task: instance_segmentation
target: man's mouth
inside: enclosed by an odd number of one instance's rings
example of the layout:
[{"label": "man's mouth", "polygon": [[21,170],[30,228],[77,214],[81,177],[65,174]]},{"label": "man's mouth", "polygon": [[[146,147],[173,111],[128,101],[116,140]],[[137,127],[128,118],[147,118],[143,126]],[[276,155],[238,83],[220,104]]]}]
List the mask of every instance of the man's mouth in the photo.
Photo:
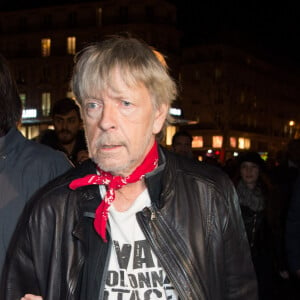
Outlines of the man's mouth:
[{"label": "man's mouth", "polygon": [[68,131],[60,131],[60,134],[65,135],[70,135],[70,132]]},{"label": "man's mouth", "polygon": [[104,145],[101,147],[106,148],[112,148],[118,145]]},{"label": "man's mouth", "polygon": [[111,144],[109,145],[101,145],[100,148],[103,149],[115,149],[119,147],[121,147],[121,145],[117,144]]}]

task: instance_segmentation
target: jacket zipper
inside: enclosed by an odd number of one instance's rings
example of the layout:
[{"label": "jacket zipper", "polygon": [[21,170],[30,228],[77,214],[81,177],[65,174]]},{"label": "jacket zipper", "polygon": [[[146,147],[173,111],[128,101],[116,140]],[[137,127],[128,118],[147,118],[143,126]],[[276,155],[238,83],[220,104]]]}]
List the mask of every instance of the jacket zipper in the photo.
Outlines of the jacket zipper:
[{"label": "jacket zipper", "polygon": [[[105,267],[103,271],[102,279],[101,284],[99,291],[99,295],[98,299],[100,300],[104,299],[104,293],[106,281],[108,268],[110,257],[110,255],[107,255],[106,258]],[[108,254],[111,253],[112,243],[111,237],[108,241],[109,245],[108,252]],[[108,228],[109,230],[109,227]]]},{"label": "jacket zipper", "polygon": [[[185,251],[180,246],[179,242],[172,239],[172,234],[166,232],[166,225],[153,206],[145,208],[144,211],[137,214],[137,218],[142,230],[150,244],[151,248],[159,259],[164,268],[166,273],[171,281],[181,300],[189,300],[198,299],[199,295],[197,292],[196,284],[193,284],[195,276],[189,270],[193,270],[193,266],[188,261],[184,260],[184,255]],[[182,290],[183,282],[174,276],[174,269],[172,273],[172,261],[177,265],[177,269],[180,269],[180,274],[184,279],[186,283],[190,288],[188,294]],[[143,215],[148,209],[150,212],[150,220],[144,220],[147,218]],[[166,259],[164,259],[165,255],[160,255],[163,253],[169,254]]]}]

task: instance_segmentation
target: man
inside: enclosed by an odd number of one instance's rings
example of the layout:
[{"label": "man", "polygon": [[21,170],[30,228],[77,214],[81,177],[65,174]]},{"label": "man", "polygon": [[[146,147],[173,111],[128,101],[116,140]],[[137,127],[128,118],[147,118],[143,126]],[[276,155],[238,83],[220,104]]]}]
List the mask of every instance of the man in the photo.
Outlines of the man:
[{"label": "man", "polygon": [[285,241],[287,261],[290,273],[290,280],[293,292],[294,292],[295,296],[299,297],[300,293],[299,283],[300,279],[300,221],[300,171],[300,139],[291,140],[288,146],[289,166],[290,173],[289,180],[289,189],[286,189],[286,193],[290,196],[288,203],[289,204],[287,212],[286,225],[285,229],[286,229]]},{"label": "man", "polygon": [[300,228],[299,230],[300,223],[299,218],[300,220],[300,175],[295,179],[294,183],[291,198],[291,200],[288,212],[286,224],[286,246],[287,258],[289,269],[291,273],[291,282],[294,292],[299,298],[300,292],[299,284],[300,278]]},{"label": "man", "polygon": [[179,131],[175,133],[172,138],[172,147],[173,151],[181,155],[191,158],[193,158],[192,147],[192,143],[193,139],[191,135],[188,132],[184,131]]},{"label": "man", "polygon": [[0,185],[1,189],[0,198],[0,276],[1,274],[7,248],[18,219],[25,204],[35,191],[52,179],[71,168],[71,164],[63,154],[47,147],[28,140],[18,131],[17,126],[21,120],[22,106],[18,93],[16,84],[9,68],[8,62],[0,54],[0,155]]},{"label": "man", "polygon": [[47,130],[37,139],[41,143],[47,145],[57,150],[63,151],[73,163],[75,165],[82,163],[86,159],[88,159],[88,155],[86,143],[83,130],[82,129],[82,122],[80,114],[80,110],[78,106],[75,101],[69,98],[64,98],[57,101],[54,105],[52,111],[52,115],[54,130]]},{"label": "man", "polygon": [[256,281],[235,191],[228,178],[216,170],[168,152],[157,145],[156,139],[164,126],[171,101],[176,97],[176,87],[166,68],[159,60],[149,46],[133,38],[113,37],[87,47],[78,55],[72,79],[72,89],[80,104],[91,160],[86,161],[75,169],[50,184],[37,195],[22,220],[12,243],[4,280],[0,289],[0,299],[18,299],[26,293],[39,295],[48,300],[71,299],[203,299],[256,299]]}]

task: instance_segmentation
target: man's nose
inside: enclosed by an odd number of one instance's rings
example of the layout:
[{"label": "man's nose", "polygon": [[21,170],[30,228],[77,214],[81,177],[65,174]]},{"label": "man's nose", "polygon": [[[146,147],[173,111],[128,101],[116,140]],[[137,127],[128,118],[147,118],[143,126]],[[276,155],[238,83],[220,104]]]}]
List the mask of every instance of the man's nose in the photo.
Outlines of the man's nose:
[{"label": "man's nose", "polygon": [[68,122],[64,120],[62,123],[62,127],[63,129],[67,129],[68,127]]},{"label": "man's nose", "polygon": [[117,113],[116,109],[113,104],[108,104],[103,107],[102,113],[99,120],[98,124],[101,129],[105,131],[116,127],[116,117]]}]

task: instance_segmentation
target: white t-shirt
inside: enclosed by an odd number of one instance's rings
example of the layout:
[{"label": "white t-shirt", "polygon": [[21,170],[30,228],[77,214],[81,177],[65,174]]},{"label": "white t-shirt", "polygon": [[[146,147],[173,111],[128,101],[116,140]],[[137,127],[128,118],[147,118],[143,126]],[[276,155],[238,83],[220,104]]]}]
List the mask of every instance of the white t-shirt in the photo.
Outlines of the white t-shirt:
[{"label": "white t-shirt", "polygon": [[160,265],[157,259],[140,228],[136,219],[136,213],[145,207],[151,205],[149,194],[146,188],[138,197],[130,208],[124,212],[119,212],[114,209],[113,204],[109,209],[109,220],[111,236],[113,241],[106,282],[104,295],[104,299],[141,300],[155,299],[174,300],[178,300],[178,296],[172,285],[168,279],[164,270]]}]

